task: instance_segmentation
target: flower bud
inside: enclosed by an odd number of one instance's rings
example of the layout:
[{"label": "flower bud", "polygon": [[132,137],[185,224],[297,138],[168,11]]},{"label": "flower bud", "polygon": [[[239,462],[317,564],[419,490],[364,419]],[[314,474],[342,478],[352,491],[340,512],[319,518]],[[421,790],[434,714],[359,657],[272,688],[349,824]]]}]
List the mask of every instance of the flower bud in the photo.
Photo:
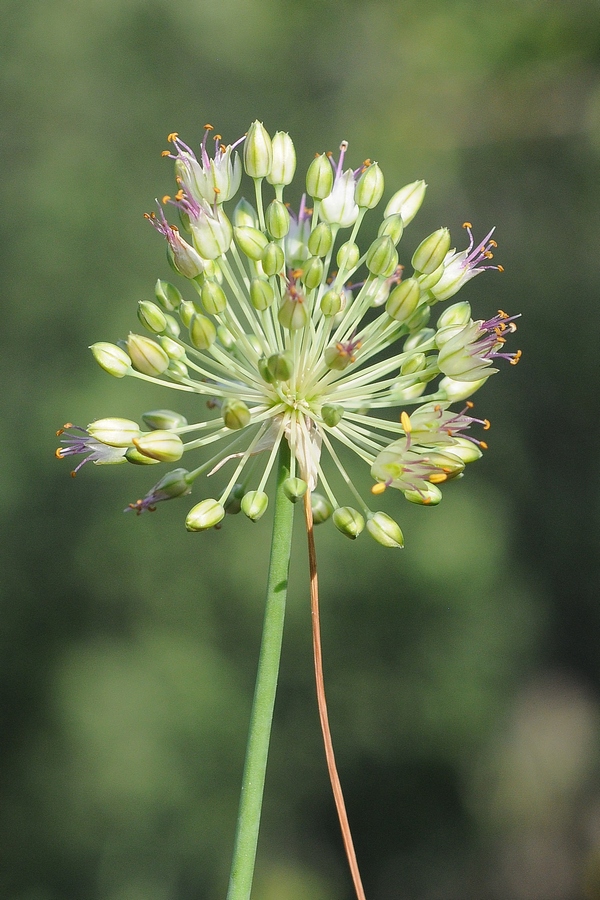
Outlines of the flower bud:
[{"label": "flower bud", "polygon": [[175,317],[169,314],[165,314],[166,327],[165,328],[165,335],[168,337],[178,338],[180,334],[181,329],[179,323]]},{"label": "flower bud", "polygon": [[141,432],[136,422],[118,417],[109,417],[92,422],[87,428],[89,435],[99,441],[110,446],[120,448],[126,448],[133,445],[133,441],[139,437]]},{"label": "flower bud", "polygon": [[274,289],[268,281],[258,278],[254,278],[250,285],[250,299],[253,307],[258,310],[265,310],[271,305],[274,299]]},{"label": "flower bud", "polygon": [[402,281],[391,291],[386,304],[386,312],[393,319],[400,322],[404,322],[413,314],[417,307],[420,299],[421,293],[418,281],[414,278],[410,278]]},{"label": "flower bud", "polygon": [[369,248],[366,255],[366,266],[373,275],[387,277],[393,273],[398,263],[398,254],[392,240],[389,235],[385,235],[376,239]]},{"label": "flower bud", "polygon": [[438,349],[441,349],[447,342],[458,334],[463,331],[464,325],[456,324],[458,325],[451,325],[442,328],[438,328],[435,339],[435,342]]},{"label": "flower bud", "polygon": [[238,430],[244,428],[250,423],[251,417],[251,413],[248,407],[243,401],[231,398],[224,401],[221,410],[224,423],[227,427],[233,430]]},{"label": "flower bud", "polygon": [[331,345],[325,349],[323,356],[327,367],[334,370],[342,371],[348,367],[355,359],[354,355],[342,343],[336,343],[335,345]]},{"label": "flower bud", "polygon": [[172,312],[176,310],[183,299],[181,294],[177,288],[168,282],[158,279],[155,286],[155,296],[158,303],[168,312]]},{"label": "flower bud", "polygon": [[231,351],[235,346],[235,338],[231,333],[225,326],[219,325],[217,329],[217,336],[220,343],[226,351]]},{"label": "flower bud", "polygon": [[208,317],[199,314],[195,314],[190,322],[189,329],[190,340],[193,346],[199,350],[206,350],[213,344],[216,339],[217,333],[215,325]]},{"label": "flower bud", "polygon": [[191,323],[193,316],[198,312],[193,302],[189,301],[182,301],[178,310],[180,318],[184,326],[188,328]]},{"label": "flower bud", "polygon": [[204,263],[198,251],[181,237],[178,230],[172,225],[172,231],[173,237],[167,246],[167,258],[171,266],[176,273],[190,279],[195,278],[203,272],[204,267]]},{"label": "flower bud", "polygon": [[429,343],[436,333],[434,329],[428,328],[423,328],[423,329],[410,335],[406,340],[404,344],[404,351],[407,352],[413,351],[419,349],[424,345]]},{"label": "flower bud", "polygon": [[405,186],[396,192],[392,197],[385,208],[384,215],[386,217],[396,214],[400,214],[405,226],[410,223],[422,205],[427,185],[424,181],[420,180]]},{"label": "flower bud", "polygon": [[332,505],[323,495],[313,492],[311,495],[311,505],[314,525],[322,524],[330,518],[334,509]]},{"label": "flower bud", "polygon": [[309,291],[315,288],[321,283],[323,275],[324,267],[323,262],[319,256],[312,256],[303,264],[301,278],[302,282]]},{"label": "flower bud", "polygon": [[138,335],[134,333],[129,333],[127,340],[127,349],[132,364],[135,369],[143,374],[154,377],[158,376],[165,372],[169,365],[169,358],[163,349],[153,340],[142,335]]},{"label": "flower bud", "polygon": [[256,211],[252,205],[246,199],[242,197],[236,206],[233,215],[233,224],[237,227],[258,227],[258,216]]},{"label": "flower bud", "polygon": [[197,532],[207,530],[215,526],[224,518],[225,510],[223,506],[214,499],[206,499],[192,507],[186,518],[185,524],[187,531]]},{"label": "flower bud", "polygon": [[260,260],[265,249],[268,243],[268,238],[259,229],[247,226],[243,226],[234,228],[234,235],[236,243],[246,256],[255,261]]},{"label": "flower bud", "polygon": [[416,352],[409,357],[402,363],[400,371],[401,375],[404,376],[414,374],[422,371],[427,365],[427,358],[424,353]]},{"label": "flower bud", "polygon": [[[421,287],[422,291],[428,291],[433,289],[439,282],[444,272],[444,264],[442,263],[435,269],[431,273],[422,275],[419,276],[418,280]],[[432,295],[431,302],[435,302],[435,298]]]},{"label": "flower bud", "polygon": [[257,360],[257,367],[260,374],[262,378],[266,383],[271,384],[275,381],[268,368],[268,362],[266,357],[262,356]]},{"label": "flower bud", "polygon": [[166,329],[167,322],[165,317],[159,306],[151,301],[142,300],[138,302],[137,316],[142,325],[154,334],[158,334],[162,332]]},{"label": "flower bud", "polygon": [[227,305],[227,298],[221,286],[216,281],[206,280],[202,286],[201,293],[201,298],[202,304],[206,312],[212,315],[216,315],[224,311]]},{"label": "flower bud", "polygon": [[325,257],[331,249],[333,241],[333,237],[331,228],[326,222],[320,222],[310,234],[308,238],[308,249],[313,256]]},{"label": "flower bud", "polygon": [[276,132],[272,140],[272,163],[270,172],[267,175],[268,182],[275,186],[284,186],[291,183],[295,174],[296,164],[296,154],[293,142],[288,133],[281,132]]},{"label": "flower bud", "polygon": [[248,491],[243,497],[241,501],[241,510],[248,518],[255,522],[259,520],[266,511],[268,504],[268,496],[265,492],[259,491]]},{"label": "flower bud", "polygon": [[191,492],[191,486],[187,479],[189,472],[184,468],[177,468],[165,474],[156,484],[151,491],[157,499],[165,500],[187,495]]},{"label": "flower bud", "polygon": [[182,415],[174,411],[166,409],[150,410],[143,414],[141,418],[148,427],[152,430],[173,430],[184,427],[188,424],[187,419]]},{"label": "flower bud", "polygon": [[402,492],[404,496],[408,501],[418,505],[435,506],[439,504],[442,499],[442,491],[434,484],[429,484],[420,490],[406,490]]},{"label": "flower bud", "polygon": [[289,231],[290,227],[290,215],[286,206],[280,201],[275,199],[268,206],[265,213],[265,218],[266,226],[271,236],[276,240],[283,239]]},{"label": "flower bud", "polygon": [[322,200],[320,208],[321,219],[331,225],[337,225],[341,227],[348,227],[354,223],[358,217],[359,208],[354,199],[355,185],[353,170],[349,169],[336,179],[331,193]]},{"label": "flower bud", "polygon": [[304,300],[301,296],[293,296],[286,294],[278,312],[278,318],[281,325],[291,331],[299,330],[305,327],[309,319],[309,313],[306,307]]},{"label": "flower bud", "polygon": [[481,458],[483,454],[480,448],[474,442],[462,437],[456,437],[451,445],[444,448],[444,453],[455,455],[461,459],[463,463],[468,464]]},{"label": "flower bud", "polygon": [[200,216],[191,227],[194,244],[200,255],[206,260],[215,260],[230,249],[232,237],[232,227],[227,217],[220,206],[215,211],[211,209],[211,213]]},{"label": "flower bud", "polygon": [[404,545],[404,539],[401,529],[393,519],[383,512],[377,512],[367,518],[367,530],[376,541],[385,547],[394,548],[402,548]]},{"label": "flower bud", "polygon": [[242,483],[236,483],[231,490],[224,504],[226,514],[231,515],[237,515],[241,510],[241,501],[244,495],[245,489]]},{"label": "flower bud", "polygon": [[341,405],[335,404],[324,404],[321,409],[321,416],[326,425],[332,428],[336,426],[341,420],[344,414],[344,409]]},{"label": "flower bud", "polygon": [[271,242],[266,245],[261,258],[262,265],[264,273],[268,276],[272,276],[281,273],[284,266],[285,260],[284,252],[280,246],[273,242]]},{"label": "flower bud", "polygon": [[404,225],[403,220],[400,214],[395,214],[384,219],[379,228],[378,232],[378,236],[389,235],[396,247],[403,235]]},{"label": "flower bud", "polygon": [[188,377],[188,370],[186,365],[181,360],[175,359],[171,359],[166,373],[170,379],[176,382],[184,382]]},{"label": "flower bud", "polygon": [[462,301],[454,304],[445,309],[438,319],[437,327],[440,329],[452,326],[463,326],[469,324],[471,317],[471,307],[469,301]]},{"label": "flower bud", "polygon": [[118,378],[125,377],[131,370],[131,361],[127,353],[120,347],[114,344],[107,342],[97,342],[90,346],[90,348],[97,363],[108,373]]},{"label": "flower bud", "polygon": [[355,200],[359,207],[370,209],[374,208],[380,201],[384,190],[384,177],[379,165],[375,162],[368,166],[363,172],[356,183],[355,194]]},{"label": "flower bud", "polygon": [[244,144],[243,154],[245,171],[251,178],[263,178],[269,175],[272,166],[273,156],[272,141],[262,122],[254,121],[249,129]]},{"label": "flower bud", "polygon": [[159,459],[154,459],[140,452],[137,447],[133,446],[128,448],[125,453],[125,460],[131,464],[140,465],[152,465],[159,464]]},{"label": "flower bud", "polygon": [[326,154],[318,154],[311,162],[308,168],[306,178],[306,189],[309,196],[316,200],[322,200],[330,194],[333,187],[334,179],[333,169],[330,160]]},{"label": "flower bud", "polygon": [[415,251],[412,258],[412,265],[416,272],[423,274],[430,274],[442,264],[445,257],[450,248],[451,239],[449,230],[446,228],[440,228],[422,241]]},{"label": "flower bud", "polygon": [[291,502],[295,503],[304,496],[308,487],[307,483],[303,479],[295,477],[289,477],[284,481],[283,488],[284,492]]},{"label": "flower bud", "polygon": [[333,521],[335,525],[341,533],[353,540],[357,538],[364,528],[365,524],[363,516],[356,510],[350,507],[339,507],[333,514]]},{"label": "flower bud", "polygon": [[157,429],[141,436],[133,441],[136,448],[143,454],[153,459],[163,462],[172,462],[180,459],[184,451],[184,445],[180,437],[176,434],[170,431]]},{"label": "flower bud", "polygon": [[288,381],[293,373],[293,358],[290,352],[283,352],[274,354],[267,359],[267,369],[270,376],[270,383],[281,382]]},{"label": "flower bud", "polygon": [[320,306],[321,310],[326,317],[334,317],[342,310],[344,303],[343,295],[339,292],[333,290],[329,290],[321,297]]},{"label": "flower bud", "polygon": [[408,327],[410,331],[421,331],[429,321],[431,314],[431,308],[426,304],[420,304],[410,316],[406,320],[404,324]]},{"label": "flower bud", "polygon": [[439,387],[438,394],[451,402],[458,402],[466,399],[482,387],[489,376],[473,381],[462,381],[446,376],[439,383]]},{"label": "flower bud", "polygon": [[356,243],[348,241],[340,246],[337,252],[336,261],[340,269],[348,270],[355,268],[360,257],[360,251],[358,246]]}]

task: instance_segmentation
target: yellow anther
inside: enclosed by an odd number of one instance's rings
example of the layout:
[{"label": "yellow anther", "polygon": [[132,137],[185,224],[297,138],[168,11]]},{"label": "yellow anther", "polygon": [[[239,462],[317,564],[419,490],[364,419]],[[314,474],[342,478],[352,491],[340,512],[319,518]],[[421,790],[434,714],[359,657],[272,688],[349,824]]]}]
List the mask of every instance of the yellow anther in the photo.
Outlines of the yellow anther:
[{"label": "yellow anther", "polygon": [[177,184],[180,184],[180,186],[183,182],[181,176],[177,175],[175,179]]},{"label": "yellow anther", "polygon": [[467,408],[471,409],[475,406],[474,405],[473,401],[468,400],[466,403]]},{"label": "yellow anther", "polygon": [[214,127],[210,124],[205,124],[204,127],[204,129],[210,131],[214,130]]},{"label": "yellow anther", "polygon": [[213,139],[216,141],[220,141],[222,140],[222,136],[219,134],[215,134]]},{"label": "yellow anther", "polygon": [[488,242],[489,244],[489,246],[491,246],[495,248],[498,246],[496,241],[492,239]]},{"label": "yellow anther", "polygon": [[175,198],[178,202],[179,201],[183,200],[184,196],[184,193],[183,189],[180,189],[175,196]]},{"label": "yellow anther", "polygon": [[57,448],[55,452],[55,457],[59,459],[63,459],[63,448]]},{"label": "yellow anther", "polygon": [[375,495],[381,494],[386,491],[387,485],[383,482],[378,482],[371,487],[371,493]]},{"label": "yellow anther", "polygon": [[469,222],[464,222],[462,227],[466,229],[471,228],[472,228],[472,224]]},{"label": "yellow anther", "polygon": [[497,267],[497,271],[502,273],[503,272],[505,271],[503,266],[502,265],[498,265]]},{"label": "yellow anther", "polygon": [[493,253],[490,251],[488,250],[483,253],[484,257],[488,259],[492,259],[493,257]]},{"label": "yellow anther", "polygon": [[439,473],[430,475],[429,479],[428,479],[430,483],[435,484],[442,483],[448,479],[447,474],[441,472]]},{"label": "yellow anther", "polygon": [[170,195],[164,195],[161,202],[164,204],[165,204],[171,199]]},{"label": "yellow anther", "polygon": [[491,424],[490,420],[486,419],[484,419],[483,422],[483,429],[485,430],[489,430],[491,426]]},{"label": "yellow anther", "polygon": [[488,445],[485,441],[481,441],[479,444],[479,445],[482,449],[486,450],[488,449]]},{"label": "yellow anther", "polygon": [[64,431],[69,429],[73,427],[72,423],[65,423],[62,428],[56,431],[56,436],[60,436]]},{"label": "yellow anther", "polygon": [[510,364],[512,365],[516,365],[519,361],[522,355],[522,351],[518,350],[515,354],[514,358],[510,360]]},{"label": "yellow anther", "polygon": [[213,189],[215,194],[220,194],[222,190],[215,186]]},{"label": "yellow anther", "polygon": [[175,142],[175,141],[178,137],[178,133],[174,132],[169,134],[167,138],[168,142]]},{"label": "yellow anther", "polygon": [[370,159],[368,158],[362,162],[363,167],[368,168],[372,163]]},{"label": "yellow anther", "polygon": [[410,434],[412,430],[412,425],[410,420],[410,416],[404,411],[402,411],[400,417],[400,421],[403,428],[406,434]]},{"label": "yellow anther", "polygon": [[165,150],[161,152],[161,157],[168,157],[171,155],[169,150]]}]

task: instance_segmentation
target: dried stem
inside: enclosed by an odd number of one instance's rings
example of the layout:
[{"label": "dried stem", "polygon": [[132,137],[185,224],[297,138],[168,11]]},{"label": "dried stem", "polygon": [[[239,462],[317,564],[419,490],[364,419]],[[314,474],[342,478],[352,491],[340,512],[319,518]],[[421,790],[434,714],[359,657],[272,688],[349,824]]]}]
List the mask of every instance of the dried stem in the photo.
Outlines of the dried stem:
[{"label": "dried stem", "polygon": [[304,508],[308,543],[313,649],[318,708],[328,770],[330,780],[346,853],[356,893],[358,900],[365,900],[365,896],[355,852],[340,781],[337,770],[329,723],[323,675],[318,586],[317,565],[310,491],[307,491],[304,497]]}]

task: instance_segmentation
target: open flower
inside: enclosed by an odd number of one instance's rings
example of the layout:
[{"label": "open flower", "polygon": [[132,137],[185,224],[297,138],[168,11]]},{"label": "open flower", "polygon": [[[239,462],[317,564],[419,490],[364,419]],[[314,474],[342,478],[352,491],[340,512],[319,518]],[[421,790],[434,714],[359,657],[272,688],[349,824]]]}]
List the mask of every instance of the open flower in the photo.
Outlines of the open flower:
[{"label": "open flower", "polygon": [[[89,434],[88,429],[67,422],[56,434],[61,437],[61,446],[55,452],[56,458],[61,459],[75,455],[86,454],[71,473],[73,478],[86,462],[92,462],[97,465],[115,464],[125,462],[126,447],[115,447],[99,440]],[[77,433],[69,433],[70,430]]]},{"label": "open flower", "polygon": [[[432,304],[451,295],[486,267],[494,245],[490,235],[476,247],[472,237],[467,251],[446,253],[449,235],[443,228],[420,245],[435,244],[444,260],[441,278],[429,256],[412,272],[398,261],[397,243],[424,198],[425,182],[415,182],[395,194],[402,211],[389,210],[374,242],[360,250],[357,241],[363,215],[381,199],[384,179],[376,163],[343,171],[347,143],[343,141],[337,164],[325,153],[311,162],[305,183],[314,208],[303,197],[297,214],[283,204],[283,189],[292,176],[296,155],[286,134],[284,151],[294,165],[278,164],[278,174],[268,178],[276,195],[264,211],[260,172],[271,170],[258,151],[272,146],[264,125],[255,122],[248,139],[246,170],[253,177],[257,208],[241,199],[229,220],[222,206],[238,190],[241,173],[234,144],[223,148],[217,135],[214,158],[207,156],[208,125],[198,158],[176,135],[171,135],[178,191],[163,201],[176,207],[193,240],[189,245],[161,211],[148,217],[165,240],[175,268],[187,281],[188,297],[165,281],[156,282],[156,304],[144,300],[139,317],[152,336],[130,335],[126,344],[94,344],[96,359],[113,375],[133,377],[195,396],[204,412],[194,424],[164,409],[143,417],[155,431],[134,434],[129,447],[120,447],[101,429],[66,435],[58,456],[87,453],[85,461],[151,464],[199,454],[198,465],[166,474],[144,497],[127,507],[139,513],[164,500],[186,495],[202,473],[220,484],[216,499],[203,499],[188,513],[187,526],[192,531],[213,527],[234,507],[256,522],[268,505],[267,483],[283,441],[291,448],[291,471],[285,494],[293,502],[319,485],[337,528],[355,538],[364,527],[385,546],[401,546],[389,516],[372,510],[345,468],[342,453],[351,451],[372,470],[375,496],[388,486],[400,489],[412,502],[439,503],[439,485],[461,473],[486,444],[469,431],[490,424],[470,416],[470,405],[459,411],[451,409],[449,384],[458,385],[464,396],[477,389],[494,370],[492,362],[502,357],[516,363],[519,354],[505,352],[505,340],[515,328],[514,318],[502,313],[487,321],[471,321],[469,304],[458,304],[433,328],[428,325]],[[354,226],[347,241],[335,244],[339,229]],[[357,509],[338,500],[339,485]],[[161,364],[148,365],[149,354]]]}]

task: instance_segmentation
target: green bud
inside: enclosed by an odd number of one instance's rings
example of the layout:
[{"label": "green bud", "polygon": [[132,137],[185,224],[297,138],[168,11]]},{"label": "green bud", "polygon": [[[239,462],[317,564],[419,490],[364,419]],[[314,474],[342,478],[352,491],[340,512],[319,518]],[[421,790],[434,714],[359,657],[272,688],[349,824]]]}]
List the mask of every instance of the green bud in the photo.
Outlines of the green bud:
[{"label": "green bud", "polygon": [[184,451],[184,445],[180,437],[176,434],[170,431],[158,429],[145,434],[134,440],[135,447],[143,454],[153,459],[163,462],[172,462],[180,459]]},{"label": "green bud", "polygon": [[455,325],[449,325],[446,327],[438,328],[436,335],[435,342],[438,349],[441,349],[447,342],[458,334],[463,331],[464,325],[457,324]]},{"label": "green bud", "polygon": [[261,376],[265,382],[269,384],[273,384],[275,380],[269,370],[268,365],[268,361],[266,357],[263,356],[258,358],[257,365],[258,369]]},{"label": "green bud", "polygon": [[189,328],[190,341],[195,348],[199,350],[206,350],[213,344],[216,339],[217,333],[214,323],[206,316],[199,314],[195,314],[192,318]]},{"label": "green bud", "polygon": [[424,328],[412,334],[404,341],[404,352],[410,352],[419,349],[425,344],[429,343],[436,333],[434,329],[428,328]]},{"label": "green bud", "polygon": [[360,249],[356,243],[348,241],[341,245],[337,251],[336,260],[338,266],[341,269],[347,270],[355,268],[360,257]]},{"label": "green bud", "polygon": [[130,333],[127,339],[127,350],[132,364],[135,369],[143,374],[154,377],[161,375],[168,368],[169,362],[169,358],[163,349],[153,340],[142,335]]},{"label": "green bud", "polygon": [[400,372],[403,376],[417,373],[422,371],[427,365],[427,358],[424,353],[417,352],[412,355],[402,363]]},{"label": "green bud", "polygon": [[187,419],[181,414],[171,410],[165,409],[158,409],[145,412],[141,417],[145,424],[152,430],[173,430],[184,427],[188,424]]},{"label": "green bud", "polygon": [[[442,263],[432,272],[430,274],[420,275],[418,279],[422,291],[427,291],[435,287],[440,280],[445,270],[444,264]],[[431,299],[435,301],[435,297]]]},{"label": "green bud", "polygon": [[454,304],[445,309],[439,318],[437,325],[438,329],[453,326],[463,326],[469,324],[471,317],[471,307],[469,301],[462,301]]},{"label": "green bud", "polygon": [[448,228],[440,228],[422,241],[415,251],[413,255],[411,263],[416,272],[423,274],[430,274],[442,264],[446,255],[450,249],[451,236]]},{"label": "green bud", "polygon": [[286,206],[280,201],[275,199],[268,206],[265,213],[265,220],[267,228],[271,236],[276,240],[283,239],[288,233],[290,226],[290,215]]},{"label": "green bud", "polygon": [[236,243],[246,256],[255,261],[259,261],[268,243],[268,239],[259,229],[247,226],[243,226],[234,228],[234,235]]},{"label": "green bud", "polygon": [[227,298],[224,291],[218,283],[207,279],[202,286],[201,295],[202,304],[206,312],[212,315],[216,315],[224,311],[227,305]]},{"label": "green bud", "polygon": [[293,142],[288,133],[281,132],[276,132],[272,140],[272,163],[270,172],[267,175],[268,182],[276,186],[284,186],[291,183],[293,179],[296,167],[296,154]]},{"label": "green bud", "polygon": [[241,510],[241,501],[244,495],[245,489],[243,485],[244,484],[236,483],[231,490],[224,504],[225,512],[229,515],[237,515]]},{"label": "green bud", "polygon": [[295,503],[304,496],[308,487],[307,483],[302,479],[295,477],[289,477],[284,481],[283,488],[284,492],[291,502]]},{"label": "green bud", "polygon": [[344,414],[344,409],[341,405],[335,404],[324,404],[321,409],[321,416],[326,425],[332,428],[336,426],[341,420]]},{"label": "green bud", "polygon": [[306,186],[307,192],[314,200],[321,200],[328,196],[331,192],[334,181],[334,175],[332,166],[327,154],[319,154],[311,162],[308,168],[306,178]]},{"label": "green bud", "polygon": [[474,443],[466,438],[456,437],[451,445],[444,448],[444,452],[448,454],[457,455],[466,465],[481,458],[483,454],[479,447]]},{"label": "green bud", "polygon": [[227,427],[233,430],[238,430],[244,428],[250,423],[251,417],[251,413],[248,407],[243,401],[235,399],[228,399],[223,402],[221,411],[224,423]]},{"label": "green bud", "polygon": [[427,185],[424,181],[419,180],[403,187],[394,194],[388,203],[384,212],[384,216],[386,217],[396,214],[400,214],[405,225],[410,223],[422,205]]},{"label": "green bud", "polygon": [[355,359],[353,353],[348,351],[341,343],[337,343],[326,348],[323,355],[327,367],[334,370],[342,371],[348,367]]},{"label": "green bud", "polygon": [[177,288],[168,282],[158,279],[155,286],[155,296],[158,303],[168,312],[172,312],[176,310],[183,299],[181,293]]},{"label": "green bud", "polygon": [[167,324],[165,316],[158,305],[150,301],[142,300],[138,302],[137,316],[142,325],[154,334],[159,334],[165,330]]},{"label": "green bud", "polygon": [[265,248],[262,255],[261,260],[264,273],[268,276],[278,275],[282,270],[285,262],[284,250],[277,244],[271,241]]},{"label": "green bud", "polygon": [[170,379],[176,382],[184,382],[188,377],[188,370],[186,365],[181,360],[175,359],[171,359],[166,373]]},{"label": "green bud", "polygon": [[384,190],[384,178],[378,163],[375,162],[368,166],[363,172],[359,178],[355,190],[355,201],[359,207],[370,209],[374,208],[380,201]]},{"label": "green bud", "polygon": [[248,130],[243,150],[244,169],[251,178],[263,178],[269,175],[272,167],[273,154],[271,138],[261,122],[254,121]]},{"label": "green bud", "polygon": [[236,205],[233,215],[233,224],[237,227],[258,227],[258,216],[256,211],[252,205],[246,199],[242,197]]},{"label": "green bud", "polygon": [[442,491],[434,484],[429,484],[420,491],[414,490],[407,490],[403,491],[404,496],[408,501],[418,505],[435,506],[441,502],[442,498]]},{"label": "green bud", "polygon": [[460,381],[447,376],[439,381],[439,395],[445,398],[451,402],[458,402],[468,398],[485,384],[488,376],[475,381]]},{"label": "green bud", "polygon": [[367,523],[367,530],[376,541],[385,547],[394,548],[402,548],[404,545],[404,539],[401,529],[393,519],[383,512],[377,512],[368,518]]},{"label": "green bud", "polygon": [[215,526],[224,518],[225,510],[223,506],[214,499],[206,499],[192,507],[186,518],[185,524],[187,531],[198,532],[207,530]]},{"label": "green bud", "polygon": [[268,496],[265,492],[259,491],[248,491],[241,500],[241,510],[248,518],[255,522],[259,520],[266,511],[268,504]]},{"label": "green bud", "polygon": [[326,317],[334,317],[342,310],[344,303],[344,298],[341,293],[330,289],[322,297],[320,303],[321,310]]},{"label": "green bud", "polygon": [[272,304],[274,297],[274,289],[268,281],[258,278],[254,278],[250,285],[250,299],[254,308],[258,310],[265,310]]},{"label": "green bud", "polygon": [[232,226],[220,205],[210,215],[206,214],[201,216],[192,226],[192,235],[194,244],[201,257],[206,260],[215,260],[230,249],[232,237]]},{"label": "green bud", "polygon": [[193,316],[198,312],[193,302],[189,301],[182,301],[178,310],[180,318],[184,326],[189,328]]},{"label": "green bud", "polygon": [[226,351],[231,351],[235,346],[235,339],[234,337],[225,326],[219,325],[217,328],[217,336],[220,343]]},{"label": "green bud", "polygon": [[369,248],[366,255],[366,266],[373,275],[387,277],[393,273],[398,263],[398,254],[392,240],[389,235],[385,235],[376,239]]},{"label": "green bud", "polygon": [[391,291],[386,304],[386,312],[393,319],[400,322],[404,322],[413,314],[419,303],[421,292],[418,281],[414,278],[410,278],[402,281]]},{"label": "green bud", "polygon": [[281,325],[291,331],[302,329],[308,323],[309,317],[309,313],[301,296],[293,297],[287,294],[284,299],[278,313],[278,318]]},{"label": "green bud", "polygon": [[356,510],[350,507],[340,507],[333,512],[333,521],[335,525],[341,533],[353,540],[357,538],[364,528],[365,524],[363,516]]},{"label": "green bud", "polygon": [[186,356],[185,348],[172,339],[165,335],[158,336],[158,342],[169,358],[171,360],[184,360]]},{"label": "green bud", "polygon": [[113,447],[122,448],[126,448],[133,445],[133,441],[142,434],[136,422],[118,417],[109,417],[92,422],[87,428],[88,433],[93,437],[103,443]]},{"label": "green bud", "polygon": [[293,373],[293,358],[291,353],[287,352],[283,352],[274,354],[267,359],[267,369],[271,379],[270,383],[281,382],[288,381]]},{"label": "green bud", "polygon": [[[464,473],[465,463],[458,454],[448,453],[445,448],[442,450],[427,451],[427,458],[430,463],[440,468],[440,475],[446,475],[445,479],[440,478],[440,481],[444,480],[450,480]],[[431,482],[436,483],[435,477],[431,476]]]},{"label": "green bud", "polygon": [[153,489],[153,495],[160,495],[160,499],[171,499],[189,494],[191,491],[191,486],[187,479],[189,472],[183,468],[177,468],[165,474],[156,484]]},{"label": "green bud", "polygon": [[128,448],[125,454],[125,460],[131,464],[140,465],[152,465],[159,464],[160,461],[152,458],[142,453],[135,446]]},{"label": "green bud", "polygon": [[403,235],[404,225],[403,220],[400,214],[395,214],[384,219],[378,231],[378,236],[389,235],[396,247]]},{"label": "green bud", "polygon": [[308,248],[311,254],[315,256],[325,257],[331,249],[333,241],[333,237],[330,225],[324,222],[320,222],[317,226],[310,234],[308,238]]},{"label": "green bud", "polygon": [[321,524],[329,519],[333,512],[333,506],[324,496],[315,492],[311,494],[311,502],[313,521],[315,525]]},{"label": "green bud", "polygon": [[317,287],[321,282],[323,276],[324,266],[322,259],[317,256],[312,256],[303,264],[302,269],[301,280],[307,289],[311,290]]},{"label": "green bud", "polygon": [[120,347],[114,344],[107,342],[97,342],[90,346],[90,348],[97,363],[108,373],[118,378],[125,377],[131,370],[131,361],[127,353]]},{"label": "green bud", "polygon": [[169,314],[165,314],[166,325],[165,332],[165,336],[171,337],[178,338],[180,334],[181,329],[179,323],[175,317]]},{"label": "green bud", "polygon": [[426,326],[429,321],[431,314],[431,308],[426,304],[420,304],[415,310],[406,320],[404,324],[408,327],[410,331],[420,331]]}]

